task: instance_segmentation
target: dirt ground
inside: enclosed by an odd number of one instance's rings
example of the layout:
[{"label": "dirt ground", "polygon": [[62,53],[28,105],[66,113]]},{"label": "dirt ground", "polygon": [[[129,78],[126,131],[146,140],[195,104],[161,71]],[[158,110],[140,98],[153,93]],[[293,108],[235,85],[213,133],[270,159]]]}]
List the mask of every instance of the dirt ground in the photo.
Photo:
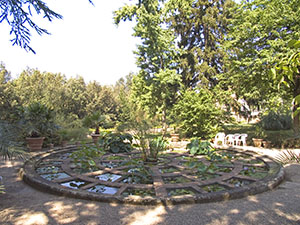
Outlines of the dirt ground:
[{"label": "dirt ground", "polygon": [[3,178],[3,183],[6,189],[6,194],[0,194],[0,224],[28,225],[35,224],[41,225],[52,224],[86,224],[90,225],[103,224],[113,225],[122,224],[170,224],[174,225],[195,224],[229,225],[234,224],[242,225],[243,224],[284,224],[288,225],[293,224],[300,224],[300,164],[290,164],[285,167],[286,179],[281,185],[274,190],[257,195],[235,200],[215,203],[167,206],[167,205],[150,206],[115,204],[98,202],[69,198],[46,193],[35,189],[24,183],[18,176],[18,172],[23,163],[19,161],[11,162],[0,161],[0,174]]}]

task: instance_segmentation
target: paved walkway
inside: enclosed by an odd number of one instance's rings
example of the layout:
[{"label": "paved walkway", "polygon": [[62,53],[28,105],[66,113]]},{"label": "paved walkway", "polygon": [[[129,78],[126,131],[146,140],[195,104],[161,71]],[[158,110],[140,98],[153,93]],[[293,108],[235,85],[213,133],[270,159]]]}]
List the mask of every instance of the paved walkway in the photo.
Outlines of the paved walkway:
[{"label": "paved walkway", "polygon": [[[123,224],[159,224],[186,225],[197,224],[226,225],[235,224],[242,225],[279,224],[281,225],[300,224],[300,164],[293,164],[286,166],[285,170],[287,176],[285,181],[278,187],[274,190],[253,196],[240,199],[214,203],[185,205],[165,206],[164,205],[156,206],[127,205],[103,203],[63,197],[41,192],[23,183],[18,177],[18,171],[22,163],[18,162],[13,163],[0,161],[0,173],[4,178],[4,182],[7,190],[6,194],[0,196],[0,224],[14,224],[18,225],[35,224],[87,224],[91,225],[102,224],[114,225]],[[260,152],[274,156],[274,150],[254,149]]]}]

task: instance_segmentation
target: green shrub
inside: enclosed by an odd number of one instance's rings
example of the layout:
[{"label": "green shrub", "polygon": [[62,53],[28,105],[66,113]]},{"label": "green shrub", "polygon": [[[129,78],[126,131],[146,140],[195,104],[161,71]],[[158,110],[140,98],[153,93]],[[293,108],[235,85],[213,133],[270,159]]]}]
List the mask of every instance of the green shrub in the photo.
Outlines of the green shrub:
[{"label": "green shrub", "polygon": [[83,123],[82,119],[79,119],[78,115],[71,113],[67,114],[67,115],[60,113],[56,113],[55,118],[55,123],[59,125],[59,127],[64,128],[77,128],[82,127],[82,123]]},{"label": "green shrub", "polygon": [[178,124],[182,134],[188,137],[196,137],[210,138],[214,136],[221,128],[225,113],[220,108],[216,106],[213,95],[208,90],[201,89],[196,92],[195,90],[189,90],[184,93],[183,97],[174,107],[174,114],[176,118]]},{"label": "green shrub", "polygon": [[190,153],[190,154],[195,155],[209,155],[215,150],[212,146],[210,142],[206,141],[201,141],[200,139],[196,138],[194,139],[192,139],[190,143],[187,145],[187,149],[189,149]]},{"label": "green shrub", "polygon": [[64,129],[60,129],[57,133],[59,136],[59,142],[65,141],[69,141],[73,142],[78,141],[82,141],[86,139],[87,137],[88,129],[86,128],[62,128]]},{"label": "green shrub", "polygon": [[23,108],[23,114],[21,120],[22,127],[24,131],[24,136],[28,137],[40,137],[42,136],[47,138],[54,133],[55,133],[58,128],[54,121],[55,113],[45,105],[42,104],[38,102],[35,102],[26,107]]},{"label": "green shrub", "polygon": [[133,138],[131,134],[125,133],[124,134],[120,133],[103,132],[100,134],[99,141],[99,145],[106,151],[108,151],[114,153],[129,152],[133,149],[132,146],[132,142]]},{"label": "green shrub", "polygon": [[261,118],[261,124],[263,129],[268,130],[287,130],[292,128],[292,119],[290,115],[286,114],[280,114],[273,111],[270,111],[269,113]]},{"label": "green shrub", "polygon": [[25,152],[24,142],[23,139],[20,139],[21,133],[17,126],[13,124],[8,123],[5,121],[1,121],[0,119],[0,157],[2,157],[5,159],[21,158],[25,158],[29,155]]},{"label": "green shrub", "polygon": [[280,153],[280,154],[275,157],[275,160],[283,164],[294,163],[300,163],[300,153],[297,153],[291,150],[287,150]]},{"label": "green shrub", "polygon": [[167,148],[167,141],[163,139],[164,138],[160,136],[150,140],[149,142],[149,146],[150,158],[155,159],[157,159],[158,153],[161,151],[165,151]]}]

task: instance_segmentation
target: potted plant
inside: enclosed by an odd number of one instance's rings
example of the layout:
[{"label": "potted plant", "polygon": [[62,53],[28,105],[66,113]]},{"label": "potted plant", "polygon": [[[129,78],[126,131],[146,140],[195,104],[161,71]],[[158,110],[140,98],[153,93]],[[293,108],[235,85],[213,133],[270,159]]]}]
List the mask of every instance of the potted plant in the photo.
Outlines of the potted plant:
[{"label": "potted plant", "polygon": [[266,140],[261,143],[263,143],[263,147],[266,148],[270,148],[272,146],[272,142],[267,140]]},{"label": "potted plant", "polygon": [[94,133],[91,134],[92,137],[95,144],[98,142],[98,139],[100,135],[100,131],[99,129],[101,124],[103,124],[106,120],[106,116],[101,114],[100,112],[94,112],[94,113],[90,115],[85,117],[83,121],[83,125],[87,127],[95,129]]},{"label": "potted plant", "polygon": [[180,139],[179,128],[177,128],[177,123],[173,130],[170,134],[171,138],[171,142],[178,142]]},{"label": "potted plant", "polygon": [[45,137],[43,137],[37,132],[32,130],[32,131],[28,133],[28,137],[26,137],[27,147],[32,151],[38,151],[42,149],[42,147]]},{"label": "potted plant", "polygon": [[179,133],[171,133],[171,142],[178,142],[179,140]]},{"label": "potted plant", "polygon": [[23,109],[23,117],[21,121],[22,126],[24,130],[28,147],[31,151],[41,150],[45,138],[53,133],[53,131],[57,129],[56,125],[53,121],[54,116],[52,111],[46,106],[40,103],[36,102]]},{"label": "potted plant", "polygon": [[262,147],[263,139],[265,136],[265,134],[261,126],[259,125],[257,125],[256,128],[255,132],[256,138],[252,138],[253,143],[255,147]]},{"label": "potted plant", "polygon": [[66,147],[68,143],[68,141],[72,140],[71,139],[69,135],[67,130],[65,129],[60,129],[58,132],[59,139],[59,143],[63,146],[61,147]]}]

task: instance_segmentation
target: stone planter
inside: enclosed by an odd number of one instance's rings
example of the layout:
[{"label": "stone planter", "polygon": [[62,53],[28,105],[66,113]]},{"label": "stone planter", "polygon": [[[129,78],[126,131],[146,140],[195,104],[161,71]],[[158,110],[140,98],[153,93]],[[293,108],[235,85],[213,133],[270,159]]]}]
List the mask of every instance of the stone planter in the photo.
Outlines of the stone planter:
[{"label": "stone planter", "polygon": [[262,147],[262,145],[263,139],[256,138],[252,138],[253,143],[255,147]]},{"label": "stone planter", "polygon": [[263,141],[263,147],[266,148],[270,148],[271,146],[271,141]]},{"label": "stone planter", "polygon": [[28,147],[30,151],[38,151],[42,149],[43,142],[45,138],[46,137],[36,137],[32,138],[28,137],[26,139],[27,143],[27,147]]},{"label": "stone planter", "polygon": [[179,140],[179,134],[175,133],[173,134],[171,134],[171,142],[178,142]]}]

